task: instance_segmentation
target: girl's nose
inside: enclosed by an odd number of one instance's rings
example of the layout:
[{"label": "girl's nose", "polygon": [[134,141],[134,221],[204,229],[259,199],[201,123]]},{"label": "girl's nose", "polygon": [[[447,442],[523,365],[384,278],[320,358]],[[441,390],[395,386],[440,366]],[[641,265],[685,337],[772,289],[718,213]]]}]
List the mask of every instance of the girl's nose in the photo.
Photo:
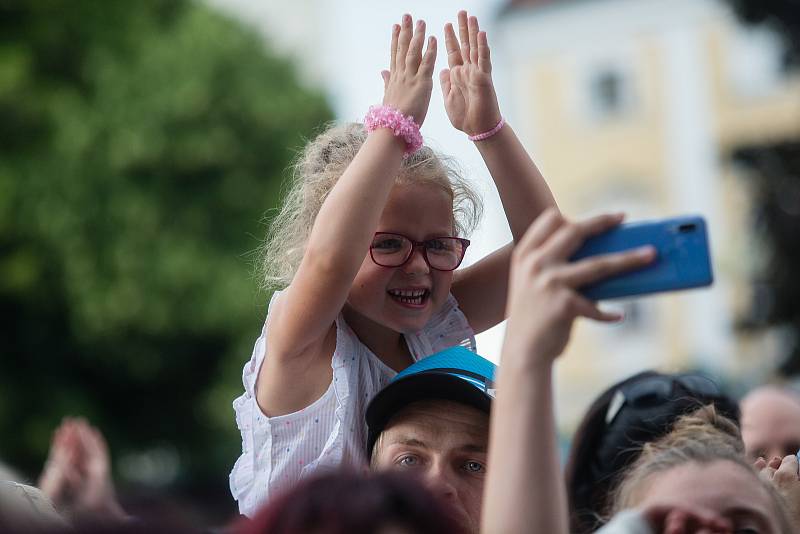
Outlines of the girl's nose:
[{"label": "girl's nose", "polygon": [[413,249],[410,257],[403,267],[405,272],[408,274],[427,274],[430,270],[430,269],[424,257],[424,252],[422,247],[415,247]]}]

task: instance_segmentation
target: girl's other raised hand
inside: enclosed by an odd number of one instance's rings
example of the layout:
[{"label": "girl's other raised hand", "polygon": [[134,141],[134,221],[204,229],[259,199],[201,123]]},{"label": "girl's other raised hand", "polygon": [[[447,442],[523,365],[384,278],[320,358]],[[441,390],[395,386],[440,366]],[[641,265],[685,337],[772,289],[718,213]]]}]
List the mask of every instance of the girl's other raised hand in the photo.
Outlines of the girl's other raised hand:
[{"label": "girl's other raised hand", "polygon": [[431,35],[427,40],[427,47],[423,55],[423,47],[425,43],[425,22],[420,19],[414,24],[410,15],[404,14],[400,25],[394,25],[392,29],[390,69],[382,71],[385,90],[383,104],[394,108],[406,115],[412,116],[415,122],[421,126],[427,113],[432,91],[432,78],[437,49],[436,39]]},{"label": "girl's other raised hand", "polygon": [[490,53],[486,32],[480,30],[476,16],[468,16],[467,11],[459,11],[458,16],[459,39],[457,38],[452,23],[445,24],[445,41],[449,68],[441,71],[440,79],[447,115],[454,127],[471,136],[491,130],[499,123],[501,116],[492,80]]}]

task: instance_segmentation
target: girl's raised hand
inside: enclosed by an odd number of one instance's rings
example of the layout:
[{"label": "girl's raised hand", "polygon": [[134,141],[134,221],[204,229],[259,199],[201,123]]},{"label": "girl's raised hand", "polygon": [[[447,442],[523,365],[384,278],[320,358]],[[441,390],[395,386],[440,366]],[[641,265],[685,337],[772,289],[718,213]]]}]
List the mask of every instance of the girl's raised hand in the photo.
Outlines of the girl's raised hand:
[{"label": "girl's raised hand", "polygon": [[425,22],[419,19],[414,26],[410,15],[404,14],[400,25],[394,25],[392,29],[390,70],[382,72],[385,90],[383,104],[394,108],[406,115],[411,115],[417,124],[421,126],[427,113],[432,91],[432,78],[436,55],[437,45],[435,37],[430,36],[427,41],[427,48],[423,55],[423,46],[425,42]]},{"label": "girl's raised hand", "polygon": [[469,135],[474,135],[489,131],[499,123],[501,117],[491,75],[490,53],[486,33],[480,30],[476,16],[468,16],[466,11],[459,11],[458,18],[460,45],[451,23],[445,24],[445,40],[449,69],[441,70],[440,79],[447,114],[453,126]]}]

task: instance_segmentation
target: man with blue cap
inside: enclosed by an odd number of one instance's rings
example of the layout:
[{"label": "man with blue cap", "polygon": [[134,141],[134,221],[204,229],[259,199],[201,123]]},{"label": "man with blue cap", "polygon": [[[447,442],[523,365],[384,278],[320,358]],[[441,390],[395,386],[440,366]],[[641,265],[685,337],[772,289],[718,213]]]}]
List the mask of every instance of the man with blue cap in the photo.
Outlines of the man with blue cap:
[{"label": "man with blue cap", "polygon": [[453,516],[468,532],[478,532],[479,527],[489,434],[489,415],[494,392],[495,365],[463,347],[453,347],[417,362],[403,371],[371,401],[367,409],[368,443],[367,453],[372,467],[377,470],[406,470],[419,475],[427,486],[444,500]]}]

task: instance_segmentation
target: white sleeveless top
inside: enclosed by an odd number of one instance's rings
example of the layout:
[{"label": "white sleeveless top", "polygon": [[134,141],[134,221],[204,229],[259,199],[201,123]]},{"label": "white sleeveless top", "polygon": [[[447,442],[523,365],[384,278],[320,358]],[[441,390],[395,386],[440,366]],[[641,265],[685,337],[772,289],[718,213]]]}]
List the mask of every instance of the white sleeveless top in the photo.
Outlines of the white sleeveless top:
[{"label": "white sleeveless top", "polygon": [[[364,420],[367,404],[396,374],[364,345],[346,323],[341,313],[336,320],[336,345],[332,359],[333,379],[325,394],[304,409],[287,415],[267,417],[256,403],[255,383],[267,351],[265,337],[270,311],[250,359],[243,369],[244,393],[233,402],[237,425],[242,435],[242,453],[230,473],[230,488],[242,514],[252,517],[265,500],[317,469],[345,467],[366,468],[366,425]],[[404,336],[415,361],[457,344],[475,350],[475,335],[451,294],[442,309],[436,312],[420,332]],[[270,309],[280,293],[276,291],[270,302]]]}]

